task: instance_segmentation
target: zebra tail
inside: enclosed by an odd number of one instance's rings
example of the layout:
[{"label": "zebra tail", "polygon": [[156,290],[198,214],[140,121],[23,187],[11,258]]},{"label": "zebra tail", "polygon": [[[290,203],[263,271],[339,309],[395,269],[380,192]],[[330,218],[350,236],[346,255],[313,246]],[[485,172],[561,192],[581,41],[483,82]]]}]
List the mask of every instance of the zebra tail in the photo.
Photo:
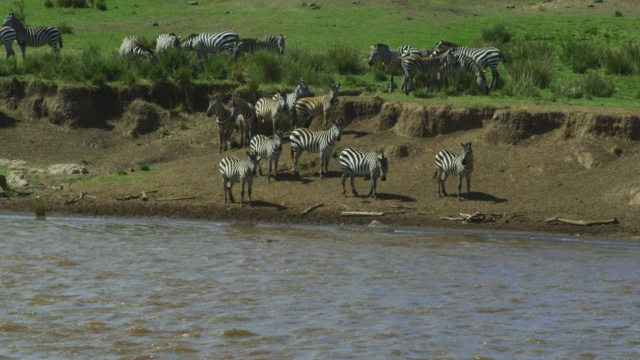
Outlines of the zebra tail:
[{"label": "zebra tail", "polygon": [[502,60],[504,63],[507,63],[507,60],[502,53],[500,53]]},{"label": "zebra tail", "polygon": [[63,47],[62,36],[61,34],[59,41],[59,46],[61,50]]}]

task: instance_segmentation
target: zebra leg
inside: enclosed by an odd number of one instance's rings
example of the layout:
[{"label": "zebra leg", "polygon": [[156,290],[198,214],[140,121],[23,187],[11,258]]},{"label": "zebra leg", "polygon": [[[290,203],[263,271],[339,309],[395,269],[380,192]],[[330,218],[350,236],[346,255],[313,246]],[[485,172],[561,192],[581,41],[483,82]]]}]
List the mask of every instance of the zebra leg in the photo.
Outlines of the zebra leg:
[{"label": "zebra leg", "polygon": [[260,163],[261,163],[261,159],[260,157],[256,158],[258,159],[258,163],[257,161],[258,165],[259,175],[261,176],[263,175]]},{"label": "zebra leg", "polygon": [[349,176],[350,180],[350,183],[352,190],[353,195],[356,197],[358,196],[357,190],[356,190],[354,182],[355,178],[354,174],[352,171]]},{"label": "zebra leg", "polygon": [[370,191],[368,195],[372,198],[377,199],[376,192],[376,185],[377,177],[373,176],[373,173],[371,176],[372,181],[371,182],[371,186]]},{"label": "zebra leg", "polygon": [[470,173],[466,175],[467,194],[471,193],[470,192],[470,181],[471,175]]},{"label": "zebra leg", "polygon": [[269,157],[268,162],[269,162],[268,179],[268,183],[270,183],[272,170],[272,161],[273,161],[271,157]]},{"label": "zebra leg", "polygon": [[461,201],[460,194],[462,186],[462,182],[463,174],[462,172],[458,174],[458,201]]},{"label": "zebra leg", "polygon": [[251,178],[247,181],[248,191],[248,205],[251,206],[252,206],[252,184],[253,178]]},{"label": "zebra leg", "polygon": [[390,84],[388,92],[390,93],[393,92],[394,88],[395,88],[394,79],[394,74],[392,73],[390,73],[390,78],[389,76],[390,82]]},{"label": "zebra leg", "polygon": [[278,167],[279,156],[274,159],[274,173],[273,178],[274,176],[274,181],[277,181],[277,177]]},{"label": "zebra leg", "polygon": [[241,186],[241,202],[240,207],[243,207],[244,205],[244,201],[245,187],[246,181],[242,181]]},{"label": "zebra leg", "polygon": [[445,187],[445,182],[446,178],[444,178],[440,177],[438,180],[440,185],[441,191],[443,196],[448,196],[448,192],[447,194]]},{"label": "zebra leg", "polygon": [[225,176],[223,176],[222,179],[224,198],[224,204],[227,204],[227,180]]},{"label": "zebra leg", "polygon": [[235,203],[235,200],[232,193],[232,184],[230,180],[228,182],[228,187],[227,191],[228,191],[229,200],[231,203]]},{"label": "zebra leg", "polygon": [[224,129],[220,126],[218,126],[219,134],[219,154],[222,153],[223,150],[222,150],[225,144],[224,135]]},{"label": "zebra leg", "polygon": [[342,192],[342,196],[346,198],[346,191],[345,184],[347,175],[347,171],[343,170],[342,175],[341,181],[343,190]]},{"label": "zebra leg", "polygon": [[323,179],[324,177],[324,171],[325,165],[324,167],[325,161],[325,157],[323,152],[321,152],[320,155],[320,171],[319,175],[320,179]]}]

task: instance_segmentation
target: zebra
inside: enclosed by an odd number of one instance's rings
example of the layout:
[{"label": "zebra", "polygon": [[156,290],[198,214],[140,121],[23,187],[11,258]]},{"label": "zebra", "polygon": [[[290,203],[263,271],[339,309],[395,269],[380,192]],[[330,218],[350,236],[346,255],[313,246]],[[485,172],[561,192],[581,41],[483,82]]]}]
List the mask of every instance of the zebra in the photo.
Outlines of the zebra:
[{"label": "zebra", "polygon": [[[236,124],[240,131],[241,137],[241,144],[243,148],[249,146],[251,138],[256,134],[256,119],[254,106],[241,98],[234,98],[232,101],[232,105],[230,110],[231,114],[231,117]],[[238,116],[242,117],[242,121],[238,121]]]},{"label": "zebra", "polygon": [[224,157],[220,162],[219,166],[220,172],[222,178],[224,195],[224,203],[227,204],[227,195],[233,204],[235,201],[232,192],[233,183],[240,182],[242,187],[241,192],[241,207],[245,206],[244,205],[245,183],[248,185],[248,203],[251,207],[252,197],[252,188],[253,178],[255,175],[255,170],[258,164],[257,158],[255,154],[251,152],[246,152],[247,156],[247,160],[241,160],[235,157],[231,156]]},{"label": "zebra", "polygon": [[427,49],[423,49],[415,48],[409,45],[403,45],[398,48],[398,52],[399,52],[401,56],[399,57],[410,56],[415,56],[426,57],[430,55],[431,53],[432,52]]},{"label": "zebra", "polygon": [[195,38],[192,45],[197,54],[197,58],[202,58],[207,56],[207,53],[213,53],[225,51],[232,49],[235,43],[237,43],[239,39],[238,34],[230,30],[226,30],[218,33],[202,33]]},{"label": "zebra", "polygon": [[[302,80],[298,80],[296,83],[296,87],[292,93],[286,93],[286,99],[288,111],[291,120],[291,124],[294,130],[297,122],[297,116],[295,107],[297,100],[304,98],[314,96],[314,95],[310,90],[306,82]],[[274,98],[279,95],[275,95],[274,97]]]},{"label": "zebra", "polygon": [[267,97],[259,98],[255,106],[256,116],[257,121],[264,123],[267,121],[271,120],[273,125],[273,134],[278,127],[278,123],[281,116],[284,111],[288,110],[287,99],[286,100],[287,94],[282,90],[275,94],[273,98]]},{"label": "zebra", "polygon": [[460,195],[462,184],[462,178],[466,177],[467,195],[470,191],[470,181],[473,170],[473,152],[471,142],[467,143],[460,143],[463,148],[463,152],[461,156],[458,156],[453,152],[449,150],[443,150],[437,153],[436,158],[436,169],[434,172],[433,178],[437,178],[437,187],[438,197],[440,197],[442,192],[444,196],[448,195],[445,189],[445,181],[449,174],[456,174],[458,177],[458,200],[461,200]]},{"label": "zebra", "polygon": [[61,33],[56,27],[52,26],[32,28],[25,27],[22,23],[13,13],[9,13],[5,19],[3,25],[13,28],[16,32],[16,40],[21,49],[22,54],[24,59],[26,48],[27,46],[34,47],[40,47],[46,44],[50,45],[54,51],[58,51],[63,48]]},{"label": "zebra", "polygon": [[278,36],[268,35],[260,39],[243,39],[233,45],[233,59],[236,60],[241,57],[245,53],[251,53],[262,50],[276,52],[282,54],[284,53],[284,42],[287,36],[281,35]]},{"label": "zebra", "polygon": [[342,132],[342,124],[335,121],[330,129],[323,131],[313,131],[303,128],[294,129],[290,135],[291,147],[291,155],[294,163],[293,172],[294,176],[300,176],[298,164],[299,158],[303,151],[307,151],[311,153],[320,153],[320,178],[322,179],[328,171],[328,163],[335,143],[341,140]]},{"label": "zebra", "polygon": [[501,61],[507,62],[500,50],[494,47],[480,48],[473,48],[461,46],[451,42],[444,41],[440,41],[436,46],[432,54],[436,55],[442,53],[448,50],[452,51],[454,55],[463,54],[471,58],[479,64],[490,68],[492,73],[492,80],[489,88],[495,88],[498,84],[500,77],[497,68]]},{"label": "zebra", "polygon": [[370,46],[371,50],[368,62],[369,66],[373,66],[376,62],[382,62],[386,71],[389,75],[390,86],[389,87],[389,92],[392,92],[395,87],[394,80],[394,75],[403,70],[401,63],[402,54],[400,50],[391,50],[388,45],[379,43],[378,44]]},{"label": "zebra", "polygon": [[256,154],[258,161],[258,168],[261,177],[262,175],[262,171],[259,162],[262,158],[267,158],[269,163],[268,182],[270,183],[272,167],[272,162],[274,166],[274,180],[277,180],[278,161],[282,151],[283,141],[283,134],[281,130],[277,130],[272,136],[271,138],[260,134],[255,136],[251,139],[250,148],[251,151]]},{"label": "zebra", "polygon": [[127,59],[146,58],[150,62],[154,64],[158,64],[158,60],[153,51],[142,44],[140,42],[135,36],[126,36],[123,40],[119,52],[121,56]]},{"label": "zebra", "polygon": [[208,96],[209,104],[206,114],[209,117],[215,114],[218,127],[219,139],[219,153],[227,150],[227,144],[230,143],[232,133],[234,129],[234,122],[230,110],[226,109],[217,95],[214,97]]},{"label": "zebra", "polygon": [[164,34],[159,35],[156,41],[156,55],[168,49],[173,48],[180,49],[181,47],[180,40],[178,36],[174,33]]},{"label": "zebra", "polygon": [[300,127],[308,127],[312,118],[317,115],[324,115],[324,128],[326,128],[328,124],[328,119],[338,102],[338,92],[341,84],[335,84],[330,87],[330,93],[326,95],[302,98],[297,101],[295,105],[296,115],[296,122],[294,125],[294,129],[297,125],[298,121],[302,126]]},{"label": "zebra", "polygon": [[17,37],[16,32],[13,28],[9,27],[0,27],[0,44],[4,45],[6,49],[6,57],[8,58],[15,55],[15,53],[12,47],[13,42],[15,41]]},{"label": "zebra", "polygon": [[383,152],[362,152],[348,147],[339,154],[339,159],[342,169],[342,188],[343,186],[342,196],[346,198],[346,191],[345,184],[347,177],[349,177],[353,195],[358,196],[354,183],[354,176],[358,176],[370,175],[371,179],[371,187],[368,196],[377,199],[376,188],[377,179],[381,174],[381,181],[386,181],[386,177],[388,170],[388,161]]},{"label": "zebra", "polygon": [[184,50],[195,51],[195,47],[194,44],[199,35],[199,34],[192,33],[185,38],[180,41],[180,46],[182,50]]},{"label": "zebra", "polygon": [[[459,54],[457,57],[463,69],[471,74],[476,77],[476,82],[480,89],[483,94],[489,94],[489,89],[487,85],[486,76],[486,70],[479,64],[471,58],[463,54]],[[461,82],[464,81],[462,77]]]},{"label": "zebra", "polygon": [[421,74],[427,74],[429,78],[429,90],[434,91],[434,81],[441,69],[446,69],[450,65],[457,63],[457,58],[448,51],[443,54],[427,58],[408,56],[402,58],[402,65],[404,73],[404,78],[401,88],[407,95],[411,90],[411,83],[414,76]]}]

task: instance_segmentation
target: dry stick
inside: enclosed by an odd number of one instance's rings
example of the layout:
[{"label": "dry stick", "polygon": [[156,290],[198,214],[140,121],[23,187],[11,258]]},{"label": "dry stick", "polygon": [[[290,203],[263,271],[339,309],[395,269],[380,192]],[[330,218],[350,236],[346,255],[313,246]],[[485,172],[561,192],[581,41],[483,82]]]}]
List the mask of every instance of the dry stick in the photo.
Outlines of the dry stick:
[{"label": "dry stick", "polygon": [[343,211],[342,213],[341,211],[341,216],[382,216],[386,213],[382,212],[367,212],[349,211]]},{"label": "dry stick", "polygon": [[183,197],[165,198],[157,198],[156,201],[169,201],[182,200],[195,199],[198,197],[196,196],[186,196],[188,197]]},{"label": "dry stick", "polygon": [[318,208],[323,206],[325,204],[322,202],[313,205],[305,209],[305,210],[300,214],[305,215],[310,212]]},{"label": "dry stick", "polygon": [[553,217],[545,220],[545,222],[550,224],[553,223],[562,223],[574,225],[588,226],[592,225],[613,224],[618,224],[617,218],[602,220],[587,221],[581,220],[575,220],[565,219],[557,217]]},{"label": "dry stick", "polygon": [[65,200],[65,204],[72,204],[80,201],[86,198],[91,198],[95,200],[97,198],[94,196],[90,196],[85,192],[81,192],[79,197],[77,198],[66,201]]},{"label": "dry stick", "polygon": [[157,193],[159,191],[157,190],[152,190],[150,191],[144,191],[136,195],[133,195],[124,197],[116,198],[116,200],[121,201],[126,201],[140,198],[144,201],[148,200],[147,194],[153,193]]}]

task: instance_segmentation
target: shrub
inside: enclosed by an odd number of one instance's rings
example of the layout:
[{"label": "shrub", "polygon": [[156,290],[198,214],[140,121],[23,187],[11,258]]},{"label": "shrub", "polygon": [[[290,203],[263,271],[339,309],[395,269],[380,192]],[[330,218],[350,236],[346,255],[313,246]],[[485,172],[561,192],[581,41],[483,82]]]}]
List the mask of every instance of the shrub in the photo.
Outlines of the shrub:
[{"label": "shrub", "polygon": [[67,22],[63,22],[57,26],[58,30],[63,34],[73,34],[73,28],[70,26],[65,23]]},{"label": "shrub", "polygon": [[86,0],[57,0],[57,5],[58,7],[71,8],[87,8],[88,6]]},{"label": "shrub", "polygon": [[285,72],[282,66],[282,56],[279,54],[264,51],[260,51],[253,54],[250,58],[246,76],[249,81],[253,83],[255,82],[262,83],[279,83],[282,81],[282,77]]},{"label": "shrub", "polygon": [[555,51],[552,45],[545,41],[521,41],[508,46],[505,50],[506,56],[510,61],[505,64],[514,81],[531,81],[533,85],[543,88],[547,88],[555,76],[556,72],[553,62],[555,57]]},{"label": "shrub", "polygon": [[553,95],[560,96],[573,99],[576,99],[584,97],[584,92],[583,85],[581,81],[576,79],[571,79],[563,78],[554,82],[551,88]]},{"label": "shrub", "polygon": [[14,0],[13,3],[15,7],[10,9],[10,12],[14,14],[14,16],[18,19],[26,26],[27,26],[26,17],[26,15],[24,11],[25,3],[24,5],[24,0]]},{"label": "shrub", "polygon": [[107,9],[106,0],[95,0],[95,8],[96,8],[101,11],[106,11]]},{"label": "shrub", "polygon": [[604,67],[611,73],[621,75],[633,75],[634,70],[633,58],[629,56],[625,53],[624,49],[620,49],[616,51],[607,51],[604,55],[603,59]]},{"label": "shrub", "polygon": [[87,80],[96,85],[117,81],[121,79],[125,73],[125,64],[120,57],[115,51],[106,54],[93,44],[81,52],[78,66],[82,74],[83,80],[87,81]]},{"label": "shrub", "polygon": [[496,45],[497,46],[503,44],[509,43],[513,38],[513,34],[507,30],[506,25],[502,24],[496,24],[493,28],[487,29],[483,29],[481,33],[481,37],[484,42]]},{"label": "shrub", "polygon": [[355,74],[360,74],[364,73],[364,65],[362,59],[363,57],[359,49],[350,45],[342,44],[334,44],[329,45],[326,55],[329,67],[340,75]]},{"label": "shrub", "polygon": [[615,11],[615,16],[618,17],[622,17],[623,15],[621,11]]},{"label": "shrub", "polygon": [[46,200],[38,196],[33,201],[33,207],[35,215],[41,217],[41,216],[45,216],[46,212],[47,206],[48,205]]},{"label": "shrub", "polygon": [[140,163],[139,162],[139,167],[140,171],[150,171],[150,165],[148,163],[144,162]]},{"label": "shrub", "polygon": [[54,4],[53,4],[52,0],[44,0],[44,4],[45,8],[53,8]]},{"label": "shrub", "polygon": [[538,88],[532,74],[526,73],[521,75],[516,78],[511,77],[506,83],[502,90],[504,94],[508,96],[519,97],[540,97]]},{"label": "shrub", "polygon": [[567,41],[562,44],[562,50],[560,57],[575,73],[584,74],[589,69],[596,69],[601,67],[601,61],[602,55],[605,51],[603,45],[589,41]]},{"label": "shrub", "polygon": [[591,71],[583,78],[583,86],[585,95],[590,96],[603,98],[607,98],[612,96],[615,92],[615,86],[612,80],[603,75],[601,72]]}]

